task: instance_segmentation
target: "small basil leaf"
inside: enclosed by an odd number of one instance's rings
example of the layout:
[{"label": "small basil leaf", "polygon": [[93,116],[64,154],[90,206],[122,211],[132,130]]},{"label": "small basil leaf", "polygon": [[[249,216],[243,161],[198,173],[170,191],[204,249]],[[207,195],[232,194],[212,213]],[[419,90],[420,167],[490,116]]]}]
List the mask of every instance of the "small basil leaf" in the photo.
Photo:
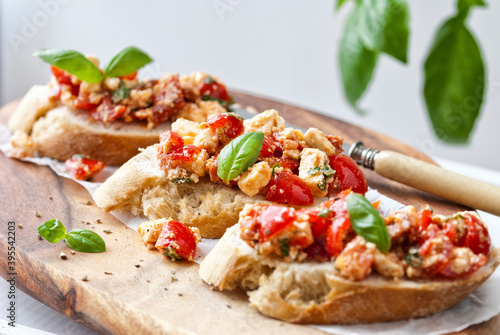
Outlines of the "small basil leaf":
[{"label": "small basil leaf", "polygon": [[120,86],[114,91],[112,95],[112,99],[113,103],[117,104],[118,103],[122,100],[128,98],[130,95],[130,89],[125,86],[123,82],[124,81],[120,81]]},{"label": "small basil leaf", "polygon": [[390,249],[391,243],[387,228],[384,220],[380,215],[365,197],[359,194],[351,193],[346,198],[347,210],[349,214],[351,223],[353,228],[356,233],[364,238],[368,242],[374,243],[381,252],[388,252]]},{"label": "small basil leaf", "polygon": [[217,175],[226,183],[235,178],[254,164],[261,151],[264,139],[264,133],[260,132],[251,132],[239,136],[233,140],[221,150],[217,160],[218,167],[217,168]]},{"label": "small basil leaf", "polygon": [[146,53],[139,49],[135,47],[127,47],[118,53],[110,62],[104,72],[104,77],[118,77],[127,75],[132,73],[138,70],[147,64],[151,63],[153,60]]},{"label": "small basil leaf", "polygon": [[76,51],[61,49],[42,49],[35,52],[33,55],[40,58],[44,61],[68,72],[69,73],[74,75],[83,81],[90,83],[100,83],[104,78],[99,69],[89,60],[82,54]]},{"label": "small basil leaf", "polygon": [[466,11],[470,9],[470,7],[474,6],[478,6],[485,7],[486,5],[486,3],[482,0],[459,0],[457,4],[458,10],[461,11]]},{"label": "small basil leaf", "polygon": [[51,243],[57,243],[66,236],[66,229],[64,225],[60,221],[56,219],[52,219],[39,226],[37,230],[40,235],[41,236]]},{"label": "small basil leaf", "polygon": [[100,236],[94,232],[89,230],[81,229],[75,229],[67,233],[65,237],[67,245],[74,250],[83,252],[92,253],[104,252],[106,249],[104,240]]},{"label": "small basil leaf", "polygon": [[485,82],[485,71],[480,50],[474,38],[467,28],[464,23],[466,13],[459,13],[457,17],[450,18],[439,30],[425,64],[425,76],[424,95],[427,108],[435,133],[441,140],[452,143],[463,143],[467,142],[480,111],[484,96]]},{"label": "small basil leaf", "polygon": [[368,49],[364,44],[359,29],[361,12],[358,5],[355,10],[348,19],[340,45],[339,60],[345,96],[350,104],[355,108],[357,112],[362,112],[357,107],[357,103],[367,88],[372,78],[373,74],[378,58],[379,52]]}]

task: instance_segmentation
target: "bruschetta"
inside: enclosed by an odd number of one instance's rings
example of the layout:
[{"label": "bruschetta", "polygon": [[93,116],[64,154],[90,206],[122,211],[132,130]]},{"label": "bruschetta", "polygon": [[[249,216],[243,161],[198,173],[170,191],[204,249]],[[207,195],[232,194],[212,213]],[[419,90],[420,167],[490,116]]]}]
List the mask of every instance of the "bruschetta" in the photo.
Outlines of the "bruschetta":
[{"label": "bruschetta", "polygon": [[285,203],[295,206],[310,206],[331,193],[347,188],[354,188],[361,193],[366,192],[367,184],[363,174],[350,158],[342,154],[342,141],[340,137],[323,134],[320,130],[313,128],[304,133],[297,129],[287,128],[284,120],[276,110],[269,110],[246,120],[232,113],[223,113],[212,116],[202,123],[179,119],[172,124],[172,130],[162,133],[159,144],[147,148],[116,171],[93,195],[97,205],[107,211],[119,209],[128,210],[137,215],[142,213],[151,220],[168,217],[199,228],[202,237],[220,238],[226,229],[238,222],[238,215],[246,203]]},{"label": "bruschetta", "polygon": [[278,205],[261,204],[247,205],[240,214],[239,223],[229,229],[201,264],[199,272],[203,281],[222,290],[231,290],[239,287],[248,291],[250,303],[264,315],[294,323],[335,324],[351,324],[390,321],[427,316],[450,308],[465,298],[491,275],[499,263],[497,251],[492,245],[486,226],[475,212],[461,212],[448,217],[434,214],[429,206],[418,212],[414,206],[408,206],[385,217],[380,216],[366,198],[347,190],[314,209],[296,209]]},{"label": "bruschetta", "polygon": [[99,67],[99,60],[92,56],[83,56],[75,51],[55,49],[43,50],[37,55],[51,64],[52,75],[49,85],[34,85],[25,96],[7,124],[14,135],[11,140],[14,156],[18,158],[35,154],[60,160],[66,160],[77,154],[111,165],[120,165],[137,154],[139,149],[158,142],[159,135],[171,126],[171,121],[179,117],[199,122],[205,121],[208,115],[225,112],[231,100],[224,84],[218,79],[205,73],[199,72],[184,76],[168,74],[159,79],[141,80],[137,79],[137,69],[153,60],[135,47],[125,49],[116,56],[104,70]]}]

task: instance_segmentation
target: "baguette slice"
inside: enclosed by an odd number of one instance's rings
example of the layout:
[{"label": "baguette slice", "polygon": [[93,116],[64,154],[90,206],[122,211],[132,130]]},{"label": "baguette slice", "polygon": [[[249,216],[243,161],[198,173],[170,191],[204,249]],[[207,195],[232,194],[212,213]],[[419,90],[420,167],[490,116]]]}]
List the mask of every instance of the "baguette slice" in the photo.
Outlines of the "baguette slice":
[{"label": "baguette slice", "polygon": [[94,199],[97,205],[106,211],[117,210],[128,210],[136,215],[143,214],[151,220],[171,217],[188,225],[198,227],[202,237],[219,238],[223,235],[226,229],[238,222],[238,217],[245,204],[260,203],[269,203],[261,196],[249,197],[238,189],[228,187],[218,183],[214,183],[204,177],[198,183],[176,184],[168,180],[165,173],[158,164],[156,157],[156,145],[152,145],[131,159],[116,171],[94,194]]},{"label": "baguette slice", "polygon": [[333,324],[350,324],[392,321],[427,316],[450,308],[465,298],[484,282],[494,271],[499,262],[498,251],[492,247],[489,262],[470,276],[453,280],[442,279],[428,280],[389,280],[375,274],[370,275],[367,279],[357,282],[350,281],[336,275],[332,263],[285,263],[276,258],[265,258],[259,255],[239,237],[239,224],[228,229],[216,246],[203,261],[199,270],[202,280],[223,290],[239,287],[249,290],[248,294],[251,304],[264,315],[294,323]]},{"label": "baguette slice", "polygon": [[36,150],[40,155],[61,160],[69,159],[75,154],[82,154],[96,160],[102,161],[109,165],[120,165],[137,154],[139,148],[143,148],[158,142],[159,136],[165,129],[170,129],[171,123],[166,122],[152,129],[147,129],[146,123],[138,122],[127,123],[120,121],[116,121],[109,123],[104,123],[94,120],[87,111],[75,109],[57,105],[49,99],[50,94],[48,86],[35,86],[30,89],[9,121],[9,130],[14,133],[18,129],[30,135]]}]

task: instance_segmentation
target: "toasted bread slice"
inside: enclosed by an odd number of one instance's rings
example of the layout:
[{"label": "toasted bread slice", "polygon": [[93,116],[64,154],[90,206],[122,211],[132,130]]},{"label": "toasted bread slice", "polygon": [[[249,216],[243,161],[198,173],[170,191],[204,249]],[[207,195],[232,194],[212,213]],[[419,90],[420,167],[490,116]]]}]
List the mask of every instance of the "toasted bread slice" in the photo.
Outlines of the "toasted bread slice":
[{"label": "toasted bread slice", "polygon": [[116,210],[128,210],[136,215],[143,214],[151,220],[162,218],[171,217],[188,225],[198,227],[202,236],[210,238],[220,238],[227,228],[235,224],[238,220],[238,216],[245,204],[256,203],[267,203],[262,196],[249,197],[238,189],[228,187],[219,183],[214,183],[205,177],[201,178],[198,183],[176,184],[168,180],[165,173],[158,164],[156,157],[156,145],[149,147],[139,154],[131,159],[113,174],[94,194],[94,198],[97,205],[107,211]]},{"label": "toasted bread slice", "polygon": [[337,275],[332,263],[285,263],[277,258],[260,256],[239,237],[239,224],[229,229],[209,255],[205,258],[200,267],[200,276],[205,282],[222,290],[240,287],[247,289],[251,304],[264,315],[294,323],[335,324],[348,324],[382,322],[427,316],[450,308],[460,302],[478,287],[493,273],[499,262],[498,251],[492,247],[488,263],[470,276],[457,279],[409,280],[392,280],[373,274],[361,281],[349,281]]},{"label": "toasted bread slice", "polygon": [[166,122],[152,129],[148,129],[145,122],[136,121],[128,123],[120,121],[114,121],[110,123],[104,123],[93,119],[87,111],[59,106],[50,99],[49,88],[45,86],[35,86],[30,89],[9,121],[9,128],[13,133],[18,130],[30,135],[36,150],[40,155],[61,160],[69,159],[75,154],[81,154],[110,165],[120,165],[137,154],[139,148],[143,148],[158,142],[160,133],[171,127],[171,122]]}]

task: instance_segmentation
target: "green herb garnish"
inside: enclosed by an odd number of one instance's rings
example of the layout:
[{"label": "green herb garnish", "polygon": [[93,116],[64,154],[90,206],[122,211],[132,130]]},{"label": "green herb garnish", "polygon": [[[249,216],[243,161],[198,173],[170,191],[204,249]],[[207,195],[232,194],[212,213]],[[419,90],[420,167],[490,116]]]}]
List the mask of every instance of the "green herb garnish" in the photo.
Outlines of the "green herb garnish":
[{"label": "green herb garnish", "polygon": [[239,136],[231,141],[231,142],[222,149],[217,159],[217,174],[225,183],[229,183],[229,181],[234,179],[255,163],[261,151],[264,139],[264,133],[260,132],[251,132]]},{"label": "green herb garnish", "polygon": [[75,229],[67,233],[64,225],[58,219],[51,219],[38,227],[38,233],[48,241],[51,243],[57,243],[63,239],[65,239],[67,244],[71,249],[82,252],[93,253],[104,252],[106,249],[104,240],[99,235],[92,231],[83,229]]},{"label": "green herb garnish", "polygon": [[112,95],[112,99],[113,103],[117,104],[118,103],[122,100],[130,97],[130,89],[126,87],[122,80],[121,82],[120,80],[120,86],[114,91]]},{"label": "green herb garnish", "polygon": [[280,246],[280,250],[283,256],[287,257],[289,255],[290,247],[288,241],[288,239],[283,239],[279,241]]},{"label": "green herb garnish", "polygon": [[368,242],[374,243],[379,250],[386,253],[390,250],[391,243],[387,228],[384,220],[367,199],[362,195],[355,193],[350,193],[346,198],[347,209],[353,229],[356,233],[364,238]]},{"label": "green herb garnish", "polygon": [[169,258],[173,261],[181,260],[183,258],[179,256],[176,250],[171,247],[169,247],[164,249],[163,255]]},{"label": "green herb garnish", "polygon": [[176,184],[180,184],[193,183],[194,181],[190,178],[176,178],[171,181]]}]

